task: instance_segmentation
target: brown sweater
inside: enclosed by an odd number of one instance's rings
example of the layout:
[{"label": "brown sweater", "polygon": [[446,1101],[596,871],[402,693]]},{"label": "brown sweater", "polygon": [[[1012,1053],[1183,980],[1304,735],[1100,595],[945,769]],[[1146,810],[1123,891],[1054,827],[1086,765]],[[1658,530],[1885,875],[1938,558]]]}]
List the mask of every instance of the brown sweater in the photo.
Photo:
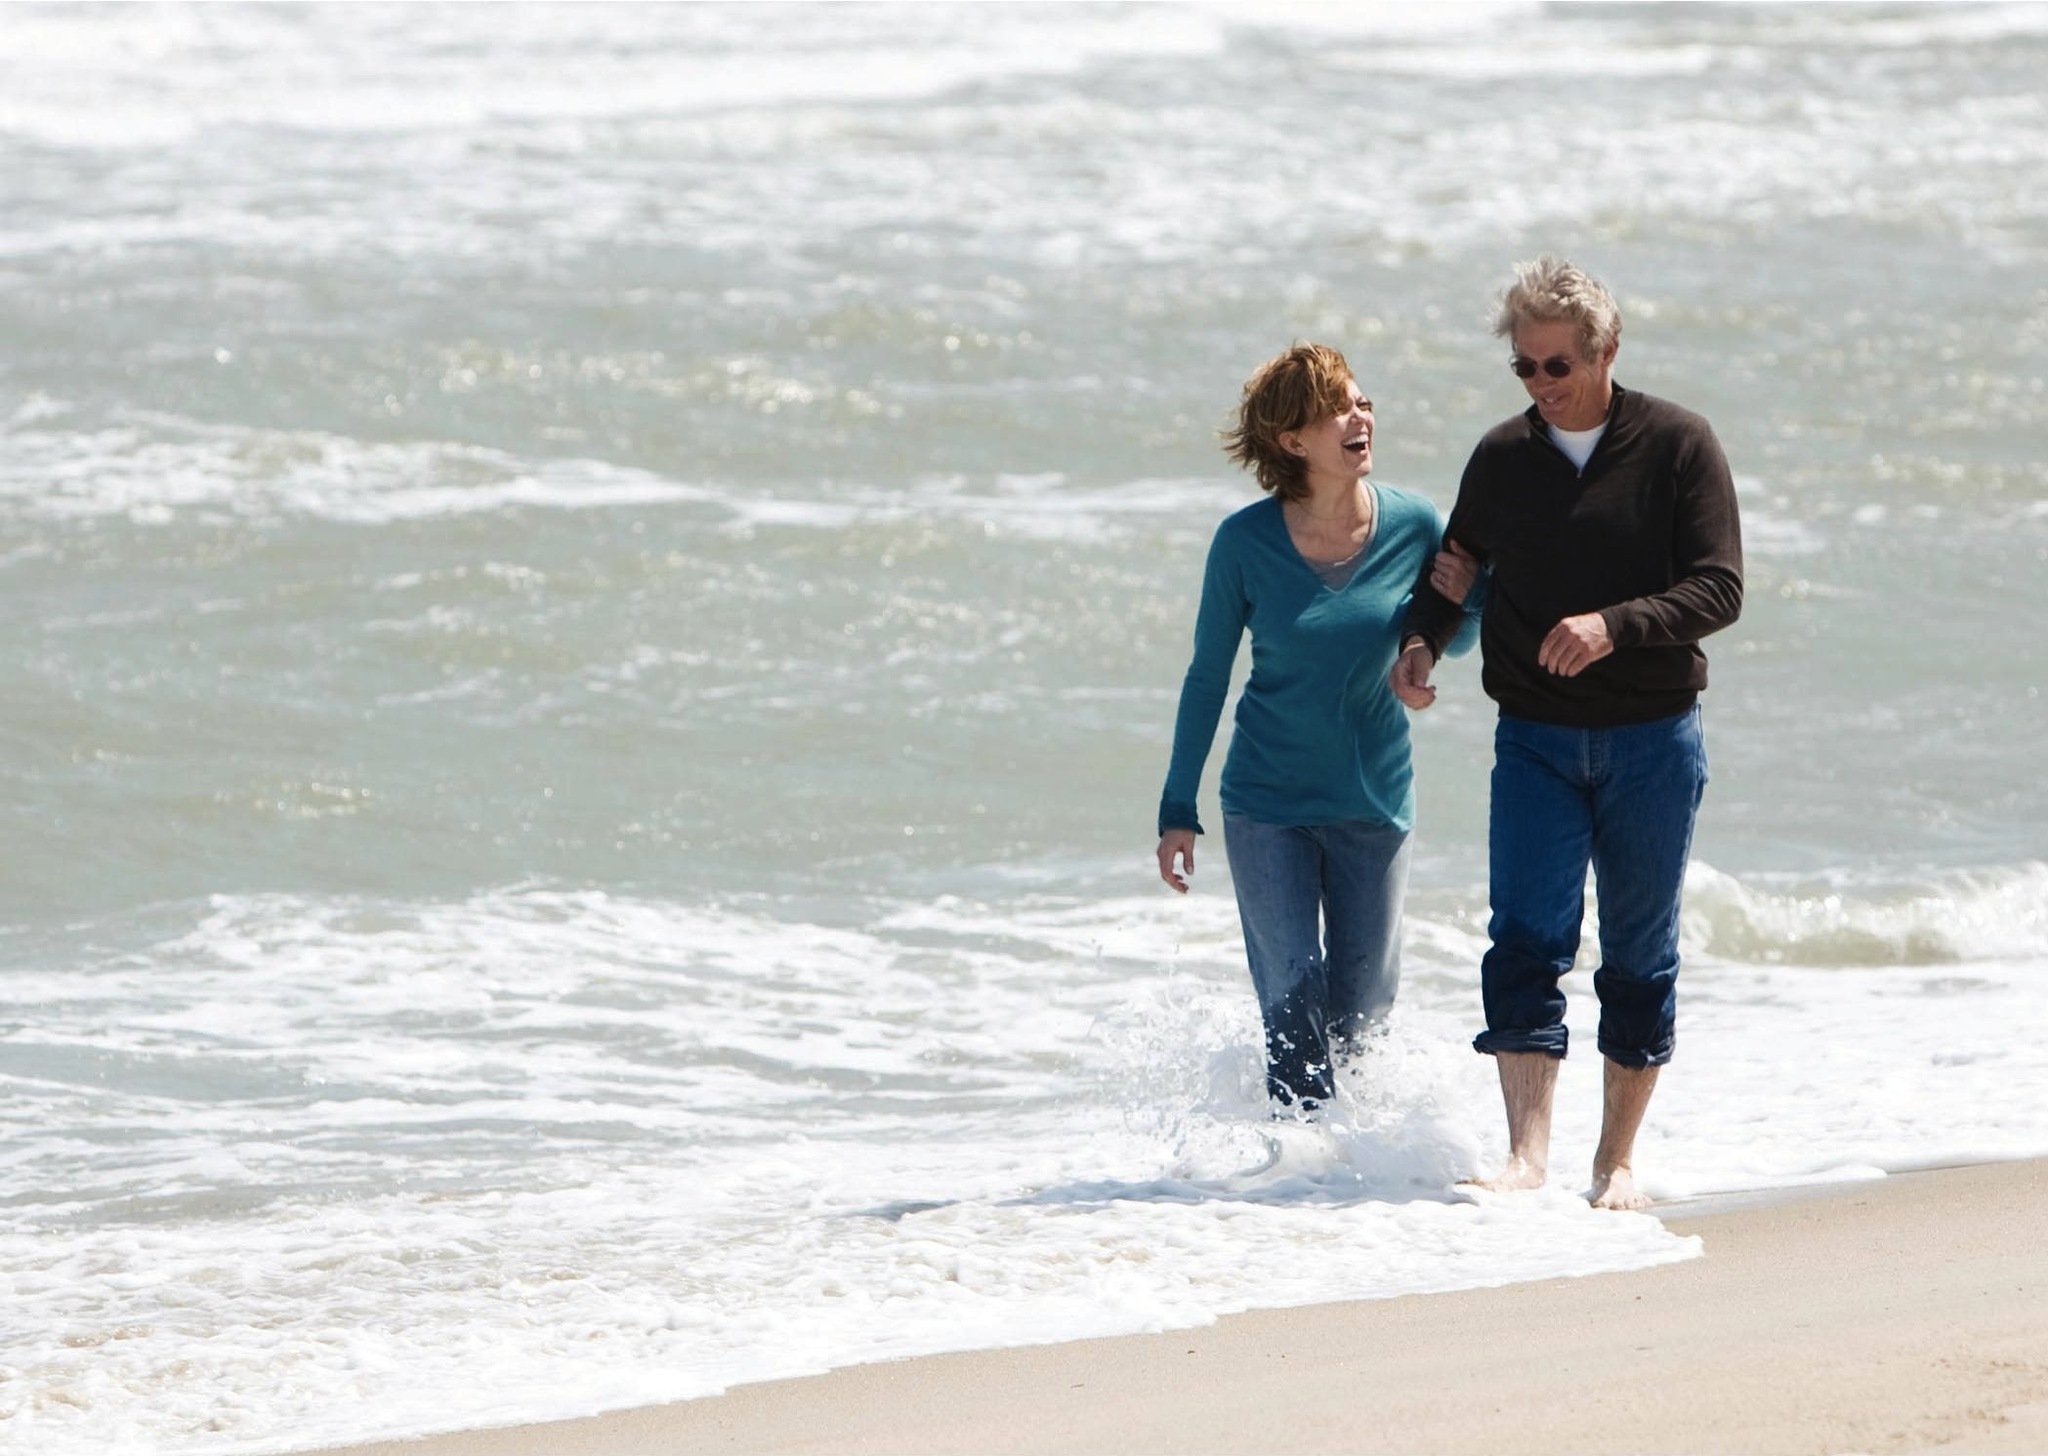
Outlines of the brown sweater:
[{"label": "brown sweater", "polygon": [[[1706,420],[1671,403],[1616,385],[1605,431],[1581,474],[1554,442],[1535,407],[1485,434],[1467,465],[1445,532],[1490,568],[1491,582],[1482,622],[1483,687],[1507,716],[1570,727],[1610,727],[1646,722],[1684,712],[1708,682],[1700,639],[1738,619],[1743,589],[1740,526],[1729,466]],[[1537,666],[1538,646],[1560,619],[1597,610],[1604,618],[1616,651],[1569,679]],[[1457,629],[1461,611],[1429,587],[1426,565],[1404,622],[1403,635],[1421,634],[1439,657]]]}]

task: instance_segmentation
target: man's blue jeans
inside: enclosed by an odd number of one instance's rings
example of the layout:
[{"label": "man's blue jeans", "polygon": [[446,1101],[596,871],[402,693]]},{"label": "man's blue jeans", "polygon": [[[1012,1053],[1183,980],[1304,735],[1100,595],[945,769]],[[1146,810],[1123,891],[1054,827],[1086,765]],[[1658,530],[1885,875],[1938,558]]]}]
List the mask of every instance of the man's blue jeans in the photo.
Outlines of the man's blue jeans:
[{"label": "man's blue jeans", "polygon": [[1274,826],[1229,814],[1224,819],[1225,839],[1253,981],[1265,1028],[1269,1092],[1277,1102],[1313,1106],[1333,1095],[1332,1064],[1367,1026],[1384,1017],[1394,1002],[1399,980],[1400,914],[1408,867],[1408,834],[1395,827],[1359,822],[1317,826]]},{"label": "man's blue jeans", "polygon": [[1603,1055],[1628,1068],[1667,1063],[1674,1048],[1680,898],[1696,813],[1709,774],[1697,705],[1677,717],[1613,729],[1576,729],[1502,717],[1497,725],[1490,814],[1491,946],[1481,965],[1486,1030],[1473,1044],[1481,1053],[1541,1052],[1561,1059],[1568,1049],[1562,976],[1572,967],[1579,947],[1586,872],[1590,863],[1597,883],[1601,961],[1593,981],[1601,1006],[1597,1047]]}]

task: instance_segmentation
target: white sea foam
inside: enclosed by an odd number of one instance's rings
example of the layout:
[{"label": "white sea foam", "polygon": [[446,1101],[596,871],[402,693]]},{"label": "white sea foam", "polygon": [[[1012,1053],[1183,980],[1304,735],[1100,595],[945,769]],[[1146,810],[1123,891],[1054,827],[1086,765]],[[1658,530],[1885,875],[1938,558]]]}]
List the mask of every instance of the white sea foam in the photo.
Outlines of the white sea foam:
[{"label": "white sea foam", "polygon": [[1996,871],[1959,872],[1928,882],[1875,891],[1827,883],[1792,884],[1778,889],[1746,884],[1703,865],[1694,865],[1686,886],[1685,934],[1701,952],[1726,961],[1813,966],[1965,965],[1980,962],[2022,961],[2048,953],[2048,865],[2034,863]]},{"label": "white sea foam", "polygon": [[589,459],[523,459],[490,448],[450,442],[368,442],[314,432],[225,427],[161,416],[137,415],[100,429],[73,432],[21,426],[0,432],[0,503],[48,519],[125,516],[141,525],[165,523],[183,512],[247,518],[293,513],[368,525],[525,507],[563,509],[715,501],[712,491]]},{"label": "white sea foam", "polygon": [[[1118,481],[1112,485],[1079,485],[1058,472],[984,478],[929,474],[893,484],[821,480],[734,491],[587,457],[529,457],[451,440],[372,442],[306,430],[254,430],[162,416],[134,416],[97,428],[62,428],[71,405],[41,396],[24,403],[0,433],[0,509],[60,520],[122,515],[138,524],[164,524],[188,514],[250,518],[299,515],[364,525],[511,510],[597,510],[622,506],[686,506],[735,533],[774,527],[829,531],[940,521],[1018,540],[1103,543],[1165,519],[1207,522],[1245,503],[1245,480],[1225,475]],[[1760,559],[1819,556],[1830,548],[1827,533],[1798,515],[1796,502],[1745,480],[1744,546]],[[1866,505],[1855,518],[1865,520],[1885,508]]]},{"label": "white sea foam", "polygon": [[[0,1429],[52,1456],[103,1450],[243,1451],[678,1398],[856,1359],[1189,1325],[1235,1309],[1635,1267],[1692,1253],[1649,1218],[1595,1216],[1569,1192],[1598,1118],[1594,1058],[1567,1063],[1556,1136],[1564,1187],[1543,1199],[1460,1201],[1449,1186],[1501,1154],[1489,1065],[1464,1047],[1476,1015],[1469,908],[1435,898],[1411,928],[1405,1000],[1316,1127],[1264,1123],[1256,1026],[1227,895],[1096,900],[1056,895],[902,903],[840,928],[788,920],[769,906],[704,907],[529,888],[446,905],[222,897],[185,934],[111,961],[16,970],[10,993],[40,1012],[5,1043],[10,1133],[0,1141],[0,1280],[17,1337]],[[1886,892],[1773,890],[1694,868],[1681,1044],[1641,1151],[1658,1196],[1859,1176],[1939,1161],[2048,1152],[2048,1018],[2027,944],[2048,876],[2032,865]],[[1577,985],[1571,1026],[1590,1043],[1591,997]],[[129,1130],[116,1148],[92,1135],[111,1118]]]},{"label": "white sea foam", "polygon": [[[1285,169],[1238,166],[1234,146],[1287,147],[1238,106],[1192,95],[1138,105],[1088,84],[1108,67],[1168,61],[1230,74],[1248,46],[1308,46],[1318,68],[1355,79],[1367,107],[1392,80],[1472,89],[1554,68],[1591,81],[1687,81],[1632,113],[1629,127],[1535,127],[1453,101],[1398,166],[1366,128],[1372,187],[1327,189],[1317,206],[1344,237],[1398,250],[1500,240],[1617,210],[1726,230],[1767,218],[1854,218],[1954,228],[1982,248],[2022,252],[2043,205],[2037,191],[2004,184],[2040,153],[2048,112],[2040,97],[1957,97],[1901,132],[1881,84],[1815,88],[1808,61],[1817,46],[1842,43],[1839,26],[1766,10],[1750,24],[1680,23],[1652,42],[1638,20],[1527,7],[1153,7],[1019,12],[991,5],[937,28],[919,10],[805,11],[798,57],[781,13],[734,7],[515,12],[485,34],[452,13],[293,11],[218,28],[166,7],[135,16],[82,10],[0,15],[0,130],[48,146],[146,154],[179,149],[254,179],[162,206],[146,175],[85,212],[27,207],[0,236],[0,253],[27,257],[219,244],[291,257],[446,257],[690,239],[709,253],[781,251],[791,236],[891,230],[908,246],[1085,269],[1106,260],[1198,260],[1271,247],[1268,219],[1291,215],[1300,180]],[[2042,22],[2027,7],[1955,8],[1888,22],[1858,16],[1859,64],[1915,44],[1966,48],[2039,36]],[[300,161],[308,141],[341,147],[374,135],[378,166],[309,195]],[[1083,143],[1095,181],[1083,186],[1043,166]],[[962,167],[957,156],[993,147],[1000,164]],[[468,139],[517,135],[510,153]],[[424,186],[392,191],[383,169]]]},{"label": "white sea foam", "polygon": [[930,476],[891,486],[852,483],[734,492],[587,457],[541,458],[451,441],[369,442],[317,432],[252,429],[157,415],[131,415],[100,429],[50,429],[66,410],[60,402],[25,405],[0,433],[0,509],[56,520],[120,516],[140,525],[164,524],[185,515],[256,520],[293,514],[366,526],[525,508],[569,510],[640,506],[688,506],[733,531],[782,527],[831,531],[936,519],[1034,540],[1111,539],[1132,519],[1172,516],[1206,519],[1243,502],[1243,484],[1224,478],[1134,480],[1106,488],[1072,487],[1060,475],[1010,476],[975,483],[957,476]]},{"label": "white sea foam", "polygon": [[1138,479],[1106,488],[1074,487],[1057,474],[1032,477],[997,476],[992,482],[973,482],[957,477],[933,477],[889,487],[859,484],[834,485],[827,499],[794,494],[729,500],[733,529],[773,526],[837,530],[854,526],[947,520],[981,527],[987,535],[1010,535],[1037,541],[1107,541],[1123,535],[1133,521],[1178,516],[1205,521],[1244,503],[1244,483],[1226,478]]},{"label": "white sea foam", "polygon": [[[319,12],[247,17],[229,34],[190,12],[166,7],[123,20],[58,9],[7,14],[0,22],[0,78],[0,129],[53,145],[112,148],[174,145],[206,130],[270,125],[300,132],[391,132],[816,104],[923,99],[1012,77],[1065,75],[1122,55],[1208,55],[1221,45],[1221,29],[1200,12],[1172,7],[1065,13],[1051,26],[1038,16],[994,7],[941,27],[915,8],[872,8],[853,24],[825,10],[754,18],[727,6],[680,12],[572,7],[511,12],[486,32],[431,8],[390,15]],[[580,51],[580,66],[535,64]],[[800,48],[788,45],[792,29],[804,35]]]}]

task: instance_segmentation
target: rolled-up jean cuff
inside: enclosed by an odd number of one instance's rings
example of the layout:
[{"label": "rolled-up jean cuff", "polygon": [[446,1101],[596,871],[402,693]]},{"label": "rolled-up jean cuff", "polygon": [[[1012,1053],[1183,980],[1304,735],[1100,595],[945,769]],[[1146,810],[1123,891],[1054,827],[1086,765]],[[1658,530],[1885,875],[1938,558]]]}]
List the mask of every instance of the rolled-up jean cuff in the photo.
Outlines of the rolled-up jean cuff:
[{"label": "rolled-up jean cuff", "polygon": [[1675,1048],[1675,1036],[1647,1049],[1623,1047],[1604,1038],[1597,1040],[1598,1049],[1602,1056],[1624,1067],[1639,1069],[1662,1066],[1672,1059]]},{"label": "rolled-up jean cuff", "polygon": [[1542,1053],[1560,1061],[1567,1056],[1568,1030],[1560,1026],[1532,1031],[1485,1031],[1475,1036],[1472,1046],[1475,1051],[1487,1055],[1498,1055],[1504,1053]]}]

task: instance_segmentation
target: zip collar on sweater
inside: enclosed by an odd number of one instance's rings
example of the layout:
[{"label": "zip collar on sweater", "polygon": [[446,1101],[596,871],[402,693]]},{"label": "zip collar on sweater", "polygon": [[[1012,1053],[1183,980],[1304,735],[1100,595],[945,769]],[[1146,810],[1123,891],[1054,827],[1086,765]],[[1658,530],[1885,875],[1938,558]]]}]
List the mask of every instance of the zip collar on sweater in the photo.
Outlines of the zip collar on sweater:
[{"label": "zip collar on sweater", "polygon": [[1590,474],[1594,466],[1633,434],[1638,397],[1616,380],[1612,385],[1612,395],[1603,433],[1583,469],[1576,465],[1551,436],[1549,424],[1543,418],[1539,407],[1532,403],[1523,416],[1530,424],[1532,437],[1570,466],[1575,476],[1582,478]]}]

